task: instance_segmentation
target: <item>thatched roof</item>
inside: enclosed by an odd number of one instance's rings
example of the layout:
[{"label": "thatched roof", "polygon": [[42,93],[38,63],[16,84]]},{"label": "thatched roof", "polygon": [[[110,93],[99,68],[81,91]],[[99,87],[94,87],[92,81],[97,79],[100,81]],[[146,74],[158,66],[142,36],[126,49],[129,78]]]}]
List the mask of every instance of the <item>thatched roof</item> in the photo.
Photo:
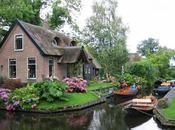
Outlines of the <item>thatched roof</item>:
[{"label": "thatched roof", "polygon": [[[61,33],[51,30],[45,28],[40,26],[33,25],[29,23],[24,22],[20,20],[16,20],[16,21],[11,27],[0,45],[0,49],[2,47],[10,33],[16,25],[19,25],[26,34],[30,39],[33,43],[38,49],[42,55],[49,56],[54,56],[58,57],[58,63],[75,63],[79,61],[81,59],[85,62],[89,62],[89,59],[92,59],[92,62],[96,68],[101,68],[101,67],[90,53],[85,51],[82,47],[75,46],[71,46],[71,44],[74,45],[72,44],[76,45],[75,41],[74,41],[68,37]],[[54,46],[53,43],[54,40],[58,40],[59,42],[59,46]]]},{"label": "thatched roof", "polygon": [[[70,38],[65,36],[65,35],[55,31],[46,29],[42,27],[34,25],[21,21],[18,20],[21,25],[24,29],[35,42],[38,46],[43,52],[44,54],[49,55],[53,55],[58,56],[63,55],[64,51],[63,53],[63,47],[68,46],[69,46],[72,41]],[[59,38],[60,42],[59,41],[60,46],[58,47],[54,47],[52,44],[52,43],[55,38]]]},{"label": "thatched roof", "polygon": [[58,61],[58,63],[75,63],[81,59],[85,62],[89,62],[88,56],[82,47],[64,47],[64,54]]}]

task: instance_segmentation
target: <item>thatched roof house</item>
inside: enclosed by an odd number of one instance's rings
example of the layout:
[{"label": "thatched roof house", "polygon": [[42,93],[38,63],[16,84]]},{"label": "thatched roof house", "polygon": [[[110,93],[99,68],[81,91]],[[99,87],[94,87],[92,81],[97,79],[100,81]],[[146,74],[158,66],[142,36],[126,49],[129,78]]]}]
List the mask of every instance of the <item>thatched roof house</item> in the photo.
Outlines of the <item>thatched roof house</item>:
[{"label": "thatched roof house", "polygon": [[13,78],[18,78],[25,82],[29,80],[41,80],[47,77],[56,77],[60,79],[69,76],[73,76],[71,71],[75,70],[72,67],[81,62],[81,66],[78,71],[80,76],[84,77],[88,77],[89,80],[94,77],[95,72],[91,73],[86,73],[85,69],[91,69],[87,67],[90,63],[94,66],[92,68],[94,72],[102,67],[96,62],[96,61],[91,54],[82,47],[77,46],[77,43],[73,40],[61,33],[28,23],[18,20],[11,26],[11,27],[7,34],[4,38],[0,45],[0,71],[4,77]]}]

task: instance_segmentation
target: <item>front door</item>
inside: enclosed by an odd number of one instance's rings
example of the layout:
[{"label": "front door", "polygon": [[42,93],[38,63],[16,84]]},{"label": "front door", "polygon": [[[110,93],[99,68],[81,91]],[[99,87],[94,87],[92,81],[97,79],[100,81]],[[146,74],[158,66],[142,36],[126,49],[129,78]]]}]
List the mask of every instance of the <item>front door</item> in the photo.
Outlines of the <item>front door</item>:
[{"label": "front door", "polygon": [[91,80],[93,77],[93,69],[91,64],[85,64],[84,67],[83,75],[84,79],[89,80]]}]

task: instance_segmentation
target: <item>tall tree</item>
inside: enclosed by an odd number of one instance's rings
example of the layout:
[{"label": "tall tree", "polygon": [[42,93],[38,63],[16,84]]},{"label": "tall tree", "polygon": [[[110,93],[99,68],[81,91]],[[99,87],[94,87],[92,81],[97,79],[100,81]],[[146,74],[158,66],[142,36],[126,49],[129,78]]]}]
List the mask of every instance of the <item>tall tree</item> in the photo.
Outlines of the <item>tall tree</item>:
[{"label": "tall tree", "polygon": [[147,40],[143,40],[140,45],[139,43],[137,47],[137,52],[141,54],[143,56],[147,56],[148,54],[152,54],[158,51],[159,47],[159,41],[157,39],[149,38]]},{"label": "tall tree", "polygon": [[165,47],[162,48],[161,46],[158,51],[154,54],[152,54],[147,57],[158,69],[157,69],[159,76],[159,77],[164,78],[170,77],[169,76],[170,67],[169,63],[171,58],[175,55],[175,51],[171,49],[169,49]]},{"label": "tall tree", "polygon": [[83,31],[85,35],[85,37],[88,43],[89,43],[95,47],[97,48],[109,46],[113,46],[114,44],[118,42],[125,41],[126,37],[126,32],[127,28],[122,24],[122,22],[121,18],[117,16],[117,2],[114,0],[101,0],[101,2],[95,3],[93,7],[93,9],[94,15],[89,18],[87,22],[87,24],[84,30]]},{"label": "tall tree", "polygon": [[84,30],[83,30],[85,42],[90,46],[93,47],[96,53],[95,55],[97,59],[98,59],[104,70],[106,74],[110,74],[112,75],[116,73],[121,71],[121,67],[127,60],[127,55],[128,55],[126,47],[126,33],[127,29],[122,23],[122,22],[121,18],[117,16],[117,9],[116,11],[117,6],[117,2],[114,0],[101,0],[101,2],[95,3],[93,7],[93,10],[94,14],[88,19],[87,24]]},{"label": "tall tree", "polygon": [[[45,8],[51,5],[53,5],[52,8],[53,10],[51,14],[49,14],[49,24],[53,29],[65,23],[67,20],[68,18],[68,21],[71,21],[71,17],[70,13],[71,9],[74,10],[79,11],[81,6],[81,0],[75,1],[77,0],[0,0],[0,41],[1,41],[9,27],[17,18],[29,23],[37,25],[41,25],[42,21],[43,21],[41,17],[40,16],[42,10],[46,11]],[[74,1],[76,4],[76,9],[74,6]]]}]

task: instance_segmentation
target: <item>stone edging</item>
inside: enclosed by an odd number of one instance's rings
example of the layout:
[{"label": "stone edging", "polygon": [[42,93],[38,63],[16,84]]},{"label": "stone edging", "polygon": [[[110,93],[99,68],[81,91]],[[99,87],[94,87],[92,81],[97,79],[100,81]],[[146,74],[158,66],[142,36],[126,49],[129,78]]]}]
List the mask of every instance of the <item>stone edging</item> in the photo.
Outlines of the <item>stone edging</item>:
[{"label": "stone edging", "polygon": [[172,127],[173,126],[174,128],[175,124],[175,120],[171,120],[166,118],[160,111],[159,109],[155,108],[153,111],[154,115],[155,113],[154,117],[160,121],[161,125],[167,126],[171,126]]}]

